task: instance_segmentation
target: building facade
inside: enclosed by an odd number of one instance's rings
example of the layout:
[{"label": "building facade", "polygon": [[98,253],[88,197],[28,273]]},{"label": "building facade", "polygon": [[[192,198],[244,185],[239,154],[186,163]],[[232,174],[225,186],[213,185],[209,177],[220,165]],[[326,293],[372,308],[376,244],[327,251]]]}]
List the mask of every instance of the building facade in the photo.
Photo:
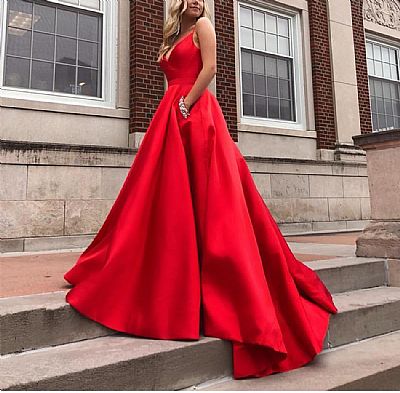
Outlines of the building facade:
[{"label": "building facade", "polygon": [[[155,61],[170,0],[3,0],[0,5],[0,157],[0,252],[84,247],[93,238],[115,199],[153,115],[167,87],[166,79]],[[217,74],[209,87],[221,105],[231,136],[245,157],[261,194],[285,233],[363,229],[370,217],[365,152],[353,144],[352,136],[377,130],[399,128],[400,110],[399,86],[400,0],[245,0],[204,0],[209,2],[217,38]]]}]

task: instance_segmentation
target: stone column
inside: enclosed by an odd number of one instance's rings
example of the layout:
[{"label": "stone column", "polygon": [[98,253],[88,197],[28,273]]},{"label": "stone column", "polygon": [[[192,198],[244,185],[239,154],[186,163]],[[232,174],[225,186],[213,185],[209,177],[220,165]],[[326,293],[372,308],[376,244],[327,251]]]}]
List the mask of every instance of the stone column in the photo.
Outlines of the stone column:
[{"label": "stone column", "polygon": [[351,0],[327,0],[328,6],[328,15],[329,25],[331,58],[332,64],[333,87],[336,131],[336,138],[335,159],[340,160],[356,160],[365,159],[364,154],[361,149],[357,149],[353,143],[352,136],[361,134],[359,106],[358,99],[357,78],[355,58],[355,50],[353,36],[352,15]]},{"label": "stone column", "polygon": [[[365,229],[362,234],[357,240],[357,246],[356,255],[367,257],[380,257],[400,259],[400,129],[389,131],[377,132],[353,137],[354,142],[366,151],[368,175],[371,205],[371,215],[372,221]],[[397,264],[398,271],[400,261]]]}]

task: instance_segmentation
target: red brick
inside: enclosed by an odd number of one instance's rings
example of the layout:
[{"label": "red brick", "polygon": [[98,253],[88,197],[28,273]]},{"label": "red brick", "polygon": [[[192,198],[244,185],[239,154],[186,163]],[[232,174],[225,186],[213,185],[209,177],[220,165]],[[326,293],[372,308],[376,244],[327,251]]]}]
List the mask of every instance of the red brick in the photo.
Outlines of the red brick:
[{"label": "red brick", "polygon": [[351,0],[352,19],[353,33],[353,37],[355,52],[356,72],[358,92],[358,96],[360,119],[361,133],[364,134],[372,132],[371,113],[368,84],[368,75],[366,58],[365,35],[363,20],[363,0]]}]

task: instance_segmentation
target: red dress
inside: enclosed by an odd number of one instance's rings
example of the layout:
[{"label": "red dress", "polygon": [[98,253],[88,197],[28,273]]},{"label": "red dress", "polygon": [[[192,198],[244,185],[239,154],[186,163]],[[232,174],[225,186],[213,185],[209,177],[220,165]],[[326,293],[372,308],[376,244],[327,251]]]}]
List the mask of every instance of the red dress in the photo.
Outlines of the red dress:
[{"label": "red dress", "polygon": [[65,297],[68,303],[82,314],[114,330],[148,338],[165,339],[200,339],[200,321],[205,335],[233,341],[233,378],[258,377],[299,367],[311,361],[322,349],[330,315],[337,312],[330,293],[315,272],[299,261],[293,255],[257,189],[245,160],[230,135],[218,101],[207,88],[190,109],[190,115],[186,120],[180,113],[178,103],[180,96],[188,93],[202,67],[201,51],[194,43],[192,31],[178,41],[168,58],[163,58],[160,65],[168,80],[168,89],[160,102],[122,187],[99,232],[71,269],[63,277],[74,286]]}]

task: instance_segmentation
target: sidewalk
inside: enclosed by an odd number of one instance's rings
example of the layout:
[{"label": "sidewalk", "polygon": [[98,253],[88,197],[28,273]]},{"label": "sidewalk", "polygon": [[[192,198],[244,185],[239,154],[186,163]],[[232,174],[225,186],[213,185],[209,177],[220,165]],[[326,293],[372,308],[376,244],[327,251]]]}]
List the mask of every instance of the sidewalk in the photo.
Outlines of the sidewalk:
[{"label": "sidewalk", "polygon": [[[66,250],[60,251],[39,252],[26,254],[22,253],[13,253],[3,254],[0,258],[0,298],[15,296],[19,296],[66,290],[70,287],[63,278],[63,274],[73,266],[83,249],[70,251]],[[350,233],[344,233],[320,235],[286,236],[287,241],[298,259],[304,262],[319,260],[329,260],[337,257],[354,256],[355,248],[355,241],[361,232],[354,232]]]}]

